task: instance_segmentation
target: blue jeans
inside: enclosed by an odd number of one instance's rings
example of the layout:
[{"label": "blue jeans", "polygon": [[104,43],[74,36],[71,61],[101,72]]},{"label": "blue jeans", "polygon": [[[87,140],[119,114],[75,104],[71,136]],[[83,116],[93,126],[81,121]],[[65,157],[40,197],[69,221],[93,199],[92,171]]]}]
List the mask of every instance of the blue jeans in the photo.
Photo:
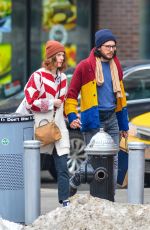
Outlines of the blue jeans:
[{"label": "blue jeans", "polygon": [[67,200],[69,196],[69,176],[67,164],[67,154],[65,155],[60,156],[55,152],[57,151],[53,151],[53,156],[54,160],[57,173],[58,189],[58,195],[59,203],[62,203],[62,201]]},{"label": "blue jeans", "polygon": [[[116,113],[115,112],[107,119],[105,119],[104,115],[103,118],[101,120],[101,128],[104,128],[104,131],[108,133],[112,138],[113,139],[115,144],[119,147],[119,131],[118,122],[116,117]],[[75,188],[80,185],[80,176],[78,171],[71,177],[70,181],[70,185]],[[98,132],[99,132],[99,129],[96,129],[86,132],[83,133],[84,137],[84,138],[86,145],[90,142],[91,138]],[[114,158],[114,187],[115,189],[117,185],[117,181],[118,163],[118,155],[115,155]]]}]

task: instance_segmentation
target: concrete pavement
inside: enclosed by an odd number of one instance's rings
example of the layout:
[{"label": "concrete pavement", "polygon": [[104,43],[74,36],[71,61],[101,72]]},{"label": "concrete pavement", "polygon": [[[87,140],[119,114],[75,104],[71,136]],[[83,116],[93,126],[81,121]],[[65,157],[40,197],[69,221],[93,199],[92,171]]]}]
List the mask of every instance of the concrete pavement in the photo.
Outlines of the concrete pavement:
[{"label": "concrete pavement", "polygon": [[[62,206],[58,203],[57,196],[57,185],[51,186],[50,184],[49,188],[41,188],[41,215],[46,214],[46,213],[51,211],[57,208]],[[128,199],[127,194],[127,189],[120,189],[120,188],[116,190],[116,194],[115,198],[116,202],[125,203],[126,203]],[[145,188],[144,191],[144,204],[150,204],[150,188]],[[88,189],[88,185],[81,185],[80,190],[79,189],[78,193],[89,193]]]}]

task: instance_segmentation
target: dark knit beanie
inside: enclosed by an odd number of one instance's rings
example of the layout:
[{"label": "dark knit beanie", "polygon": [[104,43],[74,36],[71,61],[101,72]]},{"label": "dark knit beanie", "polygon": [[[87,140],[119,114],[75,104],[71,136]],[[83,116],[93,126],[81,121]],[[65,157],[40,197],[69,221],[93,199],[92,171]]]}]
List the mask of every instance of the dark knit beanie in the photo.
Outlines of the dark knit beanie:
[{"label": "dark knit beanie", "polygon": [[45,51],[46,57],[47,59],[51,57],[59,52],[65,52],[65,49],[63,45],[59,42],[54,40],[51,40],[46,43]]},{"label": "dark knit beanie", "polygon": [[95,34],[95,45],[97,49],[99,47],[103,44],[108,41],[112,41],[111,40],[116,42],[116,39],[115,35],[113,35],[112,31],[108,29],[104,29],[97,31]]}]

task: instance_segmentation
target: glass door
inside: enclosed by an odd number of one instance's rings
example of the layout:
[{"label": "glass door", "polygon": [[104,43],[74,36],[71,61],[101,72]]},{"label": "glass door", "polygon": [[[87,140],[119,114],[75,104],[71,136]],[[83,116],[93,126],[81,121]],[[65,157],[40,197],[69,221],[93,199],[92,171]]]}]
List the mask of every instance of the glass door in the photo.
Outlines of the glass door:
[{"label": "glass door", "polygon": [[26,0],[21,0],[23,1],[18,0],[12,1],[14,0],[0,0],[0,108],[1,106],[2,100],[6,99],[15,94],[21,90],[25,82],[26,70]]}]

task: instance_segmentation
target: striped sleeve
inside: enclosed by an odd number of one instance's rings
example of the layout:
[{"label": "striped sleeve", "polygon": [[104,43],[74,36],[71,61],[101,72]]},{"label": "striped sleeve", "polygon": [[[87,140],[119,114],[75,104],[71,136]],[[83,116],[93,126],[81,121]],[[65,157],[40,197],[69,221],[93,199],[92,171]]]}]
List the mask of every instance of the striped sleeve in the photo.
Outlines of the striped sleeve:
[{"label": "striped sleeve", "polygon": [[78,96],[81,89],[82,83],[82,74],[80,66],[80,62],[77,66],[72,78],[71,81],[68,92],[67,97],[65,103],[65,114],[68,116],[69,122],[73,122],[71,121],[77,118],[78,108],[77,110],[78,102]]},{"label": "striped sleeve", "polygon": [[124,89],[123,81],[120,81],[120,84],[123,97],[121,98],[117,98],[117,105],[116,114],[118,122],[119,128],[120,131],[124,130],[125,131],[129,130],[128,121],[128,113],[127,106],[126,97]]},{"label": "striped sleeve", "polygon": [[41,78],[40,74],[38,72],[34,72],[31,76],[25,87],[24,91],[26,99],[26,105],[27,109],[32,110],[38,112],[47,112],[49,108],[49,100],[40,96],[40,99],[39,96],[41,92],[42,85]]}]

